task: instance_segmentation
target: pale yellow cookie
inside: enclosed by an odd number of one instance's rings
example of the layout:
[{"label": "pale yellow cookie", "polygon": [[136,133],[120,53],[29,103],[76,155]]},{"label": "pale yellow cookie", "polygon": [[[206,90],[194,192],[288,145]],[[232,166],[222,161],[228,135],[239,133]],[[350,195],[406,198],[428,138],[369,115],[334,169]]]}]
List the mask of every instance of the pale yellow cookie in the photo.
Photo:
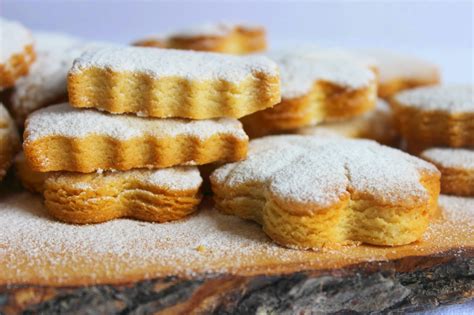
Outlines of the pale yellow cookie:
[{"label": "pale yellow cookie", "polygon": [[24,26],[17,22],[0,18],[0,89],[13,86],[20,77],[27,74],[31,65],[35,59],[34,42],[31,33]]},{"label": "pale yellow cookie", "polygon": [[7,171],[12,163],[14,157],[16,153],[20,147],[20,141],[18,133],[16,126],[5,107],[0,102],[0,181],[5,176]]},{"label": "pale yellow cookie", "polygon": [[27,161],[34,171],[67,171],[89,173],[100,169],[107,170],[127,170],[135,168],[160,168],[181,165],[198,165],[221,161],[226,162],[241,160],[246,157],[248,138],[238,120],[229,118],[202,120],[170,119],[152,119],[126,115],[114,115],[90,109],[76,109],[64,103],[39,110],[30,115],[26,122],[23,147]]},{"label": "pale yellow cookie", "polygon": [[288,130],[313,125],[320,122],[335,119],[342,119],[354,117],[368,111],[374,107],[376,102],[376,88],[377,84],[375,74],[371,69],[352,58],[341,56],[332,56],[325,54],[316,54],[310,55],[299,53],[282,52],[268,55],[277,62],[280,67],[282,84],[281,89],[282,102],[277,105],[266,110],[257,112],[242,119],[245,128],[250,137],[255,137],[277,132],[283,130]]},{"label": "pale yellow cookie", "polygon": [[364,138],[371,139],[383,144],[389,145],[393,145],[397,144],[399,138],[392,110],[386,102],[379,98],[375,109],[360,116],[345,120],[329,122],[327,122],[313,126],[298,129],[293,132],[298,134],[315,135],[319,135],[323,133],[334,133],[345,137],[354,138]]},{"label": "pale yellow cookie", "polygon": [[335,137],[296,136],[271,136],[251,141],[248,158],[243,161],[224,165],[212,174],[211,182],[216,204],[221,211],[258,222],[273,240],[285,246],[300,248],[316,248],[363,243],[394,246],[408,244],[420,239],[430,220],[436,213],[440,182],[440,172],[431,164],[402,152],[367,140],[353,140]]},{"label": "pale yellow cookie", "polygon": [[128,217],[146,221],[163,222],[181,219],[195,211],[201,199],[200,188],[202,179],[197,168],[189,166],[150,170],[133,170],[122,172],[106,172],[85,174],[62,172],[56,172],[48,174],[44,182],[44,192],[45,204],[49,214],[55,218],[65,222],[78,224],[95,223],[103,222],[122,217]]},{"label": "pale yellow cookie", "polygon": [[432,63],[413,56],[392,52],[380,50],[367,50],[358,52],[359,55],[367,56],[376,60],[379,76],[378,96],[387,99],[399,92],[403,90],[422,86],[438,84],[440,81],[440,73],[438,67]]},{"label": "pale yellow cookie", "polygon": [[474,91],[472,85],[440,85],[442,86],[422,87],[397,93],[392,99],[392,105],[397,122],[401,135],[406,141],[408,150],[415,153],[431,147],[474,147]]},{"label": "pale yellow cookie", "polygon": [[205,119],[219,117],[229,117],[238,118],[275,105],[280,101],[280,86],[278,66],[268,58],[261,56],[235,56],[212,53],[176,50],[132,47],[114,47],[89,51],[76,60],[69,74],[68,81],[69,101],[74,107],[85,108],[93,107],[113,113],[135,113],[139,115],[162,118],[175,117],[197,119]]},{"label": "pale yellow cookie", "polygon": [[207,24],[195,26],[187,29],[162,35],[152,36],[135,42],[134,45],[138,46],[180,49],[225,53],[234,54],[244,54],[261,51],[266,49],[266,33],[264,27],[260,26],[242,24],[222,23],[217,23],[213,24]]},{"label": "pale yellow cookie", "polygon": [[445,194],[463,196],[470,196],[474,197],[474,149],[462,149],[440,148],[432,148],[426,150],[421,153],[420,157],[434,164],[441,171],[441,192]]}]

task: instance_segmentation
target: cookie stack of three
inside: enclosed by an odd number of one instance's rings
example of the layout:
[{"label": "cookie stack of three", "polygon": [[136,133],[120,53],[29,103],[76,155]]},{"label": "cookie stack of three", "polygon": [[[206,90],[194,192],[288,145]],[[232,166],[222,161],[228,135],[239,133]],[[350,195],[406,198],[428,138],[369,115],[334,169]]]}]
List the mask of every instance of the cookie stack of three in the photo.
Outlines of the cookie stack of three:
[{"label": "cookie stack of three", "polygon": [[248,138],[237,118],[278,103],[280,98],[278,65],[264,57],[242,57],[198,52],[128,47],[109,47],[88,51],[75,60],[68,76],[69,103],[63,103],[40,110],[30,115],[26,122],[24,137],[24,162],[19,162],[19,174],[26,187],[44,194],[46,208],[53,217],[69,223],[97,223],[120,217],[130,217],[142,220],[161,222],[179,219],[194,212],[201,199],[200,188],[202,180],[196,165],[243,160],[247,154]]},{"label": "cookie stack of three", "polygon": [[396,94],[393,99],[393,106],[401,134],[404,139],[408,151],[421,157],[436,165],[441,172],[441,193],[458,196],[474,197],[474,89],[472,85],[439,85],[437,86],[417,88]]}]

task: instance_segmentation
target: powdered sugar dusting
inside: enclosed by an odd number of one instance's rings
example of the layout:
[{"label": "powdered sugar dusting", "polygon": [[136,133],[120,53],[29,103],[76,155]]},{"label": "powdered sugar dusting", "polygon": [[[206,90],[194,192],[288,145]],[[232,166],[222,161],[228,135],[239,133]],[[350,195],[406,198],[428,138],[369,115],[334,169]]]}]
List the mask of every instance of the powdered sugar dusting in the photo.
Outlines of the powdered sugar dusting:
[{"label": "powdered sugar dusting", "polygon": [[309,93],[316,81],[326,81],[338,85],[354,89],[368,87],[375,79],[374,73],[366,66],[356,59],[338,55],[322,54],[315,53],[313,54],[297,52],[293,53],[287,52],[278,52],[270,53],[269,57],[277,62],[281,70],[281,92],[283,98],[295,98]]},{"label": "powdered sugar dusting", "polygon": [[474,233],[474,198],[443,195],[440,195],[439,200],[439,204],[440,208],[447,219],[454,222],[459,221],[464,221],[470,224],[472,228],[472,233]]},{"label": "powdered sugar dusting", "polygon": [[401,92],[395,96],[395,100],[405,106],[413,107],[428,110],[439,110],[446,111],[450,113],[474,113],[474,85],[442,85],[438,86],[421,87]]},{"label": "powdered sugar dusting", "polygon": [[474,170],[474,150],[457,148],[456,149],[450,148],[430,148],[421,153],[421,157],[425,158],[442,167],[449,168],[458,168],[468,170]]},{"label": "powdered sugar dusting", "polygon": [[19,23],[15,21],[11,21],[0,17],[0,49],[0,63],[5,63],[15,54],[22,54],[26,46],[33,44],[33,38],[31,34],[24,26]]},{"label": "powdered sugar dusting", "polygon": [[459,222],[453,223],[441,221],[431,225],[422,240],[408,246],[398,247],[351,246],[331,250],[317,251],[292,250],[278,246],[268,238],[257,224],[221,214],[205,203],[198,213],[180,221],[160,224],[121,219],[94,225],[70,225],[55,221],[46,216],[40,198],[27,193],[0,197],[0,267],[6,272],[0,273],[0,283],[36,283],[45,285],[64,284],[116,283],[130,280],[134,281],[162,276],[181,275],[191,276],[204,273],[275,274],[283,270],[334,269],[364,261],[383,261],[407,256],[406,252],[427,255],[465,246],[472,246],[471,238],[465,236],[473,231],[471,226]]},{"label": "powdered sugar dusting", "polygon": [[34,34],[37,57],[35,61],[30,68],[28,75],[17,80],[11,99],[11,108],[18,123],[22,124],[29,113],[39,108],[49,105],[67,95],[67,75],[73,63],[74,59],[81,55],[86,50],[104,46],[111,45],[106,43],[92,42],[85,42],[79,39],[66,34],[51,32],[35,32]]},{"label": "powdered sugar dusting", "polygon": [[395,79],[406,78],[404,79],[432,80],[438,77],[438,70],[436,65],[412,56],[381,50],[361,50],[353,52],[357,55],[370,57],[376,60],[378,71],[379,69],[379,78],[382,84]]},{"label": "powdered sugar dusting", "polygon": [[171,32],[163,36],[168,38],[179,37],[184,38],[204,36],[208,36],[223,37],[229,34],[237,28],[252,29],[262,29],[261,26],[252,25],[241,23],[237,23],[220,22],[216,23],[207,23],[183,29],[177,31]]},{"label": "powdered sugar dusting", "polygon": [[209,80],[223,80],[229,82],[239,82],[247,79],[258,72],[265,73],[272,76],[279,76],[278,66],[268,58],[261,56],[235,56],[215,53],[139,47],[115,47],[92,50],[85,53],[74,62],[71,73],[79,73],[92,67],[106,69],[111,69],[115,71],[128,71],[145,73],[157,79],[167,77],[178,77],[190,80],[202,81]]},{"label": "powdered sugar dusting", "polygon": [[94,190],[103,187],[108,181],[118,181],[130,183],[137,182],[154,186],[159,189],[164,189],[178,191],[198,189],[202,183],[202,179],[199,172],[198,168],[193,166],[177,167],[150,170],[144,169],[136,169],[123,172],[113,172],[113,171],[88,174],[81,174],[65,172],[56,172],[48,176],[47,180],[52,180],[56,183],[62,183],[65,185],[73,184],[76,189],[87,190]]},{"label": "powdered sugar dusting", "polygon": [[212,175],[217,184],[229,186],[244,185],[249,182],[258,182],[269,190],[271,194],[285,200],[289,200],[299,203],[324,207],[328,206],[350,193],[353,199],[357,199],[369,196],[385,204],[397,204],[412,205],[426,201],[429,197],[427,192],[420,182],[420,172],[439,173],[434,166],[422,160],[397,150],[377,144],[376,142],[364,140],[351,140],[337,137],[299,136],[272,136],[250,141],[248,160],[229,164],[216,170]]},{"label": "powdered sugar dusting", "polygon": [[107,136],[120,140],[124,140],[147,135],[157,138],[183,136],[194,136],[200,139],[205,139],[218,134],[227,134],[243,139],[248,139],[239,120],[228,118],[201,120],[169,119],[157,119],[145,118],[129,115],[114,115],[90,109],[76,109],[65,103],[45,108],[35,112],[28,118],[25,129],[27,136],[24,142],[33,141],[42,137],[57,135],[68,137],[84,137],[95,134]]},{"label": "powdered sugar dusting", "polygon": [[[196,215],[179,221],[159,224],[125,219],[120,219],[100,224],[79,226],[66,224],[54,221],[43,214],[43,207],[39,199],[26,193],[1,202],[0,221],[0,260],[6,263],[10,273],[21,276],[22,268],[17,267],[23,263],[18,257],[26,256],[28,266],[39,266],[39,262],[48,262],[54,270],[67,267],[69,272],[84,273],[77,261],[85,261],[89,268],[105,266],[106,272],[112,274],[121,266],[126,266],[128,271],[159,265],[161,270],[172,269],[173,273],[190,272],[196,268],[204,268],[208,271],[220,271],[219,261],[230,263],[228,259],[234,257],[230,262],[236,269],[246,264],[257,253],[283,263],[298,257],[298,252],[278,247],[268,239],[257,225],[245,222],[237,218],[220,214],[207,206]],[[44,269],[38,276],[45,276]]]}]

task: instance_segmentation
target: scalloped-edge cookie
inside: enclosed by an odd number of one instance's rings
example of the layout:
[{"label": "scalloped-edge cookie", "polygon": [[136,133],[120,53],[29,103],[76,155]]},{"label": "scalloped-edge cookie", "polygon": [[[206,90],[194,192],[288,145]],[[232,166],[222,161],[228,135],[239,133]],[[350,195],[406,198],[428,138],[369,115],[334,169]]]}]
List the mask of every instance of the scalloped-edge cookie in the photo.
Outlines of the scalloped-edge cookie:
[{"label": "scalloped-edge cookie", "polygon": [[127,217],[145,221],[163,222],[181,219],[195,212],[201,199],[200,188],[202,180],[197,167],[187,166],[151,170],[141,169],[122,172],[105,172],[85,174],[62,172],[55,172],[46,176],[43,193],[45,200],[45,205],[50,215],[57,219],[68,223],[81,224],[105,222],[116,218]]},{"label": "scalloped-edge cookie", "polygon": [[1,102],[0,104],[0,181],[5,176],[7,171],[11,165],[15,155],[20,148],[20,140],[18,132],[16,126],[8,112]]},{"label": "scalloped-edge cookie", "polygon": [[200,189],[202,184],[202,180],[198,167],[186,166],[151,170],[143,169],[124,171],[108,171],[85,174],[70,172],[48,172],[44,173],[33,171],[29,166],[22,152],[15,157],[15,165],[16,173],[23,186],[32,192],[44,194],[45,204],[49,214],[57,219],[68,223],[81,224],[105,222],[116,218],[127,217],[146,221],[163,222],[181,219],[195,211],[201,199]]},{"label": "scalloped-edge cookie", "polygon": [[221,211],[258,222],[266,233],[277,243],[290,247],[307,249],[363,243],[392,246],[408,244],[420,239],[437,210],[437,202],[440,186],[440,173],[433,165],[395,149],[383,146],[368,140],[354,140],[337,137],[333,138],[313,136],[289,135],[283,136],[271,136],[250,141],[248,158],[244,161],[223,165],[210,176],[216,205]]},{"label": "scalloped-edge cookie", "polygon": [[378,95],[386,100],[400,91],[417,87],[438,84],[440,83],[440,75],[438,67],[432,63],[413,56],[382,50],[363,50],[355,52],[357,54],[370,57],[376,60],[379,76]]},{"label": "scalloped-edge cookie", "polygon": [[434,164],[441,172],[441,191],[443,194],[474,197],[474,149],[468,149],[436,148],[431,148],[424,151],[420,154],[420,157]]},{"label": "scalloped-edge cookie", "polygon": [[245,54],[262,51],[266,49],[266,33],[264,27],[255,25],[227,23],[219,22],[220,23],[205,24],[192,27],[183,30],[161,35],[150,36],[134,43],[135,46],[180,49],[202,51],[236,54]]},{"label": "scalloped-edge cookie", "polygon": [[264,56],[235,56],[215,53],[134,47],[114,47],[95,50],[87,52],[77,59],[69,73],[68,82],[69,100],[72,106],[82,108],[93,107],[113,113],[135,113],[140,116],[164,118],[174,117],[196,119],[206,119],[220,117],[238,118],[275,105],[280,101],[280,83],[278,65]]},{"label": "scalloped-edge cookie", "polygon": [[312,125],[327,120],[351,118],[368,111],[374,107],[377,99],[377,84],[374,72],[367,66],[352,58],[339,55],[333,56],[326,54],[307,54],[282,52],[268,55],[279,64],[281,74],[281,93],[282,101],[274,107],[258,112],[243,118],[244,128],[251,137],[260,136],[281,130],[289,130]]},{"label": "scalloped-edge cookie", "polygon": [[340,121],[328,122],[309,127],[301,128],[294,131],[294,133],[306,135],[320,135],[330,133],[334,133],[344,137],[353,138],[365,138],[373,140],[386,145],[395,145],[398,143],[399,137],[394,118],[393,113],[388,104],[383,99],[378,99],[375,109],[360,116],[345,120]]},{"label": "scalloped-edge cookie", "polygon": [[18,78],[28,73],[30,66],[35,59],[34,42],[30,31],[18,22],[0,18],[0,36],[1,40],[0,53],[0,89],[13,86]]},{"label": "scalloped-edge cookie", "polygon": [[422,87],[404,91],[397,94],[392,98],[392,106],[401,135],[407,143],[407,149],[411,152],[419,152],[426,148],[435,147],[474,147],[474,90],[472,85],[442,85],[438,86]]},{"label": "scalloped-edge cookie", "polygon": [[38,110],[29,116],[26,122],[23,147],[27,161],[33,170],[42,172],[55,171],[68,171],[86,173],[100,170],[127,170],[135,168],[160,168],[181,165],[198,165],[220,161],[227,162],[240,160],[246,157],[248,138],[238,120],[226,118],[203,120],[169,119],[156,119],[144,118],[131,115],[114,115],[90,109],[76,109],[64,103]]}]

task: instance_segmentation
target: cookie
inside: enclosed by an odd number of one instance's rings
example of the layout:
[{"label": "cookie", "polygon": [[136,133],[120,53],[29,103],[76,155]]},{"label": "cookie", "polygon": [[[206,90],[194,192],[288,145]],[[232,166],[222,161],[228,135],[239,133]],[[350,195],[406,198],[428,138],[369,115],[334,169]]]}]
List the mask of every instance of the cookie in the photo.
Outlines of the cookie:
[{"label": "cookie", "polygon": [[359,54],[368,56],[374,58],[377,62],[377,66],[379,73],[379,78],[378,95],[383,98],[387,99],[399,92],[403,90],[422,86],[438,84],[440,81],[440,75],[438,67],[434,64],[416,57],[382,50],[368,50],[364,51],[360,51]]},{"label": "cookie", "polygon": [[49,173],[45,173],[34,171],[30,168],[26,160],[23,152],[19,152],[15,157],[14,162],[14,167],[16,176],[24,187],[28,190],[34,193],[42,193],[44,190],[44,183]]},{"label": "cookie", "polygon": [[87,52],[75,61],[68,78],[69,100],[74,107],[93,107],[113,113],[135,113],[139,115],[162,118],[175,117],[197,119],[206,119],[220,117],[230,117],[237,118],[272,106],[280,101],[279,75],[278,66],[270,60],[262,56],[253,56],[243,57],[212,53],[164,49],[129,47],[117,48],[113,47]]},{"label": "cookie", "polygon": [[431,164],[402,152],[367,140],[357,140],[311,136],[271,136],[251,141],[248,158],[243,161],[224,165],[210,176],[216,205],[221,211],[258,222],[273,240],[285,246],[306,249],[363,243],[392,246],[407,244],[418,240],[426,229],[432,215],[436,212],[440,181],[439,171]]},{"label": "cookie", "polygon": [[126,115],[113,115],[91,109],[81,110],[73,108],[66,103],[38,110],[29,116],[26,122],[23,146],[26,158],[32,169],[39,172],[58,171],[67,171],[87,173],[99,170],[128,170],[134,168],[161,168],[179,165],[198,165],[220,161],[225,162],[241,160],[246,157],[248,138],[238,120],[227,118],[206,120],[164,119],[152,119]]},{"label": "cookie", "polygon": [[0,102],[0,181],[5,176],[7,171],[12,163],[13,158],[20,147],[20,141],[18,133],[16,126],[8,112],[4,106]]},{"label": "cookie", "polygon": [[56,172],[47,176],[44,185],[44,191],[45,205],[50,215],[57,219],[68,223],[81,224],[103,222],[122,217],[127,217],[145,221],[163,222],[181,219],[195,211],[201,199],[199,190],[202,180],[197,167],[188,166],[153,170],[133,170],[122,172],[105,172],[86,174],[62,172]]},{"label": "cookie", "polygon": [[179,49],[202,51],[236,54],[244,54],[266,50],[266,33],[263,27],[243,24],[217,23],[214,24],[206,24],[163,35],[153,36],[135,42],[134,45],[138,46]]},{"label": "cookie", "polygon": [[386,145],[393,145],[397,144],[399,138],[394,119],[393,113],[388,104],[383,99],[378,99],[375,109],[360,116],[345,120],[339,121],[328,122],[309,127],[302,128],[295,130],[295,133],[306,135],[320,135],[330,133],[334,133],[344,137],[353,138],[365,138],[373,140]]},{"label": "cookie", "polygon": [[474,197],[474,149],[462,149],[440,148],[431,148],[422,152],[419,156],[435,165],[441,171],[441,192],[445,194],[463,196],[470,196]]},{"label": "cookie", "polygon": [[35,55],[33,38],[29,30],[27,30],[24,26],[17,22],[0,18],[0,38],[2,39],[0,53],[0,89],[13,86],[18,78],[28,73],[30,66],[35,59]]},{"label": "cookie", "polygon": [[273,107],[248,116],[243,119],[244,127],[251,137],[259,136],[282,130],[294,129],[312,125],[326,120],[350,118],[361,114],[373,108],[376,102],[376,79],[374,73],[367,67],[351,58],[347,58],[340,56],[332,57],[325,54],[319,55],[308,55],[297,53],[277,53],[270,56],[279,64],[281,73],[281,93],[282,101],[277,105]]},{"label": "cookie", "polygon": [[415,153],[431,147],[474,147],[474,94],[472,85],[446,85],[442,86],[422,87],[401,92],[395,95],[392,99],[392,105],[399,127],[401,135],[406,141],[408,150]]},{"label": "cookie", "polygon": [[35,61],[32,65],[28,75],[18,79],[11,94],[9,107],[18,125],[22,126],[27,116],[32,112],[40,108],[63,101],[67,101],[67,74],[72,65],[75,58],[79,56],[82,52],[80,48],[83,44],[80,40],[65,34],[41,32],[34,34],[37,56]]}]

